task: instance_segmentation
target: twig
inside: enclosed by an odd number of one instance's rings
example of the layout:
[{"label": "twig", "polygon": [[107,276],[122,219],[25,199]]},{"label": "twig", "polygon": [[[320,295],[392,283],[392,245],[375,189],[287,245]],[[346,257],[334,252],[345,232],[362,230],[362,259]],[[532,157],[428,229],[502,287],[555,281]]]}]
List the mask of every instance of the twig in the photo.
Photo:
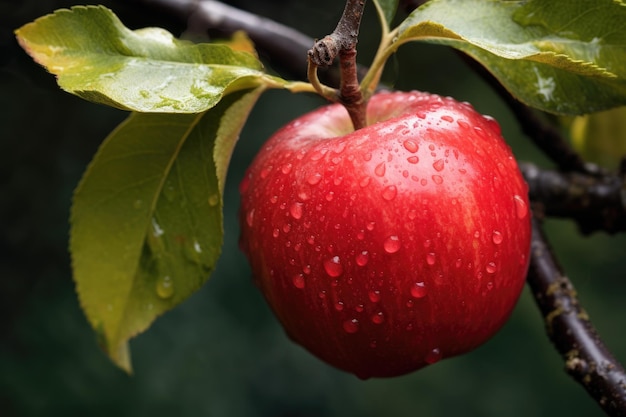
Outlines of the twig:
[{"label": "twig", "polygon": [[[556,127],[548,123],[541,118],[536,111],[525,105],[516,99],[490,74],[484,76],[490,83],[508,105],[513,112],[523,133],[533,141],[550,159],[554,161],[561,170],[598,174],[593,165],[585,163],[581,156],[572,148]],[[480,72],[488,72],[484,70]]]},{"label": "twig", "polygon": [[536,302],[544,318],[548,335],[565,362],[565,369],[575,380],[581,384],[609,416],[626,416],[626,371],[608,350],[597,334],[586,313],[580,305],[574,288],[569,280],[563,273],[548,245],[537,216],[533,220],[533,229],[531,261],[528,277],[528,281]]},{"label": "twig", "polygon": [[341,70],[339,95],[337,95],[338,101],[342,103],[348,112],[355,129],[360,129],[366,125],[366,108],[367,104],[360,89],[357,75],[356,48],[360,24],[366,0],[347,0],[343,14],[335,30],[331,34],[316,42],[308,52],[309,62],[308,76],[320,93],[329,99],[333,99],[336,94],[328,94],[324,87],[318,83],[316,71],[318,67],[329,67],[338,55]]},{"label": "twig", "polygon": [[610,233],[614,233],[626,231],[626,183],[624,174],[607,174],[600,177],[593,175],[574,172],[565,173],[556,171],[542,169],[531,163],[520,163],[520,168],[529,186],[530,199],[541,204],[543,213],[548,216],[571,218],[577,223],[582,233],[587,234],[601,230]]}]

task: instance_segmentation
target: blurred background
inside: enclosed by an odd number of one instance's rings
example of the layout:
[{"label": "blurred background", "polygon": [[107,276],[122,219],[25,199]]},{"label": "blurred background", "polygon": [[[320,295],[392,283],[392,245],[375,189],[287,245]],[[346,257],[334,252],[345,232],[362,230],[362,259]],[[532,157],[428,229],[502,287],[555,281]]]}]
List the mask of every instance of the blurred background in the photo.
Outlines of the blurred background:
[{"label": "blurred background", "polygon": [[[0,1],[0,416],[226,416],[230,417],[361,416],[600,416],[601,411],[582,388],[563,372],[563,363],[545,335],[543,322],[527,289],[509,322],[491,341],[473,352],[399,378],[362,381],[328,366],[289,341],[252,283],[250,270],[237,246],[238,183],[257,149],[280,125],[323,103],[319,98],[276,91],[267,92],[253,111],[232,160],[225,196],[225,242],[218,268],[204,288],[171,312],[158,319],[151,328],[131,341],[134,373],[131,377],[113,366],[97,346],[96,339],[78,305],[71,276],[68,246],[68,213],[74,188],[102,139],[125,117],[127,113],[83,101],[59,90],[52,76],[32,61],[17,45],[12,30],[40,16],[78,3],[58,0]],[[625,311],[625,237],[599,234],[583,238],[571,223],[554,219],[547,224],[550,239],[595,326],[619,359],[626,360]],[[520,132],[504,103],[453,53],[441,47],[413,44],[404,46],[390,62],[384,81],[399,89],[420,89],[472,102],[479,111],[497,118],[518,159],[550,166]],[[342,1],[239,0],[228,3],[297,28],[315,38],[331,32],[343,10]],[[178,36],[186,31],[186,22],[137,2],[107,0],[99,2],[113,9],[127,26],[133,27],[163,26]],[[373,5],[367,5],[359,48],[359,60],[366,64],[373,54],[378,34]]]}]

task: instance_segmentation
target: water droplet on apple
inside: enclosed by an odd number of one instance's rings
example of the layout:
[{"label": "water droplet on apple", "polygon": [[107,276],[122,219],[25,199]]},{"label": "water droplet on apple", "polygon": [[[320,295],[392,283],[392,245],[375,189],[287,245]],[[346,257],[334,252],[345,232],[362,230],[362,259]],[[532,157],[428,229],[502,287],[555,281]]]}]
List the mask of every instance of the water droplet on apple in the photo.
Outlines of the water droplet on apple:
[{"label": "water droplet on apple", "polygon": [[318,293],[318,298],[322,300],[326,298],[326,292],[327,291],[323,290]]},{"label": "water droplet on apple", "polygon": [[347,143],[345,142],[347,141],[343,141],[336,144],[336,146],[331,151],[337,154],[343,153],[346,148]]},{"label": "water droplet on apple", "polygon": [[286,163],[288,164],[284,164],[281,168],[281,172],[284,174],[289,174],[290,171],[291,173],[292,165],[291,163]]},{"label": "water droplet on apple", "polygon": [[383,245],[384,249],[387,253],[392,254],[398,252],[401,246],[401,243],[399,237],[395,235],[393,235],[388,237],[385,241]]},{"label": "water droplet on apple", "polygon": [[289,233],[291,229],[291,224],[289,223],[285,223],[282,228],[283,232],[285,233]]},{"label": "water droplet on apple", "polygon": [[271,166],[268,168],[264,168],[260,171],[260,175],[261,179],[266,179],[270,172],[272,168]]},{"label": "water droplet on apple", "polygon": [[360,230],[360,231],[356,233],[358,234],[356,236],[358,240],[363,240],[365,238],[365,234],[364,230]]},{"label": "water droplet on apple", "polygon": [[360,180],[359,184],[361,187],[365,187],[369,185],[371,181],[371,179],[369,176],[365,176]]},{"label": "water droplet on apple", "polygon": [[428,265],[434,265],[436,261],[436,257],[435,253],[431,252],[426,255],[426,261]]},{"label": "water droplet on apple", "polygon": [[343,267],[340,260],[339,256],[334,256],[324,262],[324,268],[327,274],[331,277],[336,277],[340,276],[343,272]]},{"label": "water droplet on apple", "polygon": [[428,353],[424,359],[428,364],[433,364],[441,360],[442,356],[441,352],[439,348],[435,348],[428,352]]},{"label": "water droplet on apple", "polygon": [[443,115],[442,117],[441,115],[441,120],[452,123],[453,121],[454,123],[454,118],[451,116],[447,115]]},{"label": "water droplet on apple", "polygon": [[380,311],[373,315],[372,314],[371,321],[375,324],[382,324],[385,320],[384,313],[381,311]]},{"label": "water droplet on apple", "polygon": [[458,126],[465,130],[469,130],[470,128],[470,126],[468,122],[464,120],[457,120],[457,124],[460,125]]},{"label": "water droplet on apple", "polygon": [[312,185],[316,185],[317,184],[321,181],[322,177],[323,176],[319,173],[315,173],[311,175],[307,178],[307,180],[308,184]]},{"label": "water droplet on apple", "polygon": [[379,302],[381,298],[380,291],[376,290],[371,290],[368,292],[368,296],[371,302],[375,303]]},{"label": "water droplet on apple", "polygon": [[249,227],[252,227],[254,219],[255,209],[253,208],[247,212],[246,215],[246,222]]},{"label": "water droplet on apple", "polygon": [[443,177],[439,175],[433,175],[432,178],[433,182],[438,185],[442,184],[443,182]]},{"label": "water droplet on apple", "polygon": [[299,202],[294,202],[291,206],[289,211],[291,216],[295,219],[297,220],[301,218],[303,213],[303,204]]},{"label": "water droplet on apple", "polygon": [[444,160],[442,159],[438,159],[433,163],[433,167],[436,171],[441,172],[444,168]]},{"label": "water droplet on apple", "polygon": [[358,319],[352,319],[344,321],[343,326],[344,329],[346,333],[352,334],[356,333],[359,329],[359,323]]},{"label": "water droplet on apple", "polygon": [[308,275],[309,274],[311,273],[311,266],[309,265],[305,265],[303,268],[303,273]]},{"label": "water droplet on apple", "polygon": [[375,222],[369,222],[366,226],[367,230],[369,231],[373,231],[375,226]]},{"label": "water droplet on apple", "polygon": [[275,228],[276,229],[273,229],[272,235],[275,239],[276,238],[279,236],[280,232],[281,231],[277,228]]},{"label": "water droplet on apple", "polygon": [[374,171],[376,175],[381,177],[385,175],[386,170],[386,166],[385,162],[382,162],[376,166]]},{"label": "water droplet on apple", "polygon": [[521,196],[515,194],[514,199],[515,207],[517,216],[519,219],[523,219],[527,216],[528,212],[528,208],[525,202]]},{"label": "water droplet on apple", "polygon": [[499,124],[496,120],[496,119],[489,115],[483,115],[483,117],[488,123],[495,132],[499,135],[501,134],[501,128]]},{"label": "water droplet on apple", "polygon": [[292,279],[293,284],[297,289],[301,289],[305,288],[305,279],[303,275],[304,274],[296,274]]},{"label": "water droplet on apple", "polygon": [[496,272],[497,271],[497,267],[495,263],[496,262],[489,262],[486,266],[485,270],[486,268],[487,273],[492,274]]},{"label": "water droplet on apple", "polygon": [[[487,137],[487,135],[485,131],[480,127],[478,126],[474,126],[473,130],[479,137],[483,138],[483,139]],[[475,148],[478,149],[480,148]]]},{"label": "water droplet on apple", "polygon": [[298,193],[298,198],[302,201],[306,201],[310,199],[310,196],[308,192],[304,190],[300,190]]},{"label": "water droplet on apple", "polygon": [[416,156],[412,156],[407,158],[407,161],[412,164],[417,164],[419,162],[419,158]]},{"label": "water droplet on apple", "polygon": [[492,239],[493,243],[497,245],[501,244],[504,238],[503,237],[502,233],[496,230],[494,230],[492,234]]},{"label": "water droplet on apple", "polygon": [[369,152],[368,152],[364,154],[363,157],[365,161],[370,161],[372,158],[372,154]]},{"label": "water droplet on apple", "polygon": [[397,187],[393,185],[390,185],[385,188],[382,193],[382,197],[387,201],[391,201],[392,200],[396,197],[397,193]]},{"label": "water droplet on apple", "polygon": [[325,199],[330,202],[331,201],[333,200],[335,193],[332,191],[330,191],[327,195],[326,193]]},{"label": "water droplet on apple", "polygon": [[417,299],[425,297],[427,294],[427,290],[424,282],[416,282],[411,286],[410,291],[410,293],[412,297]]},{"label": "water droplet on apple", "polygon": [[403,143],[404,148],[408,151],[412,153],[416,153],[419,149],[419,146],[412,140],[405,140]]},{"label": "water droplet on apple", "polygon": [[455,266],[456,268],[460,268],[462,265],[462,260],[461,258],[457,258],[457,260],[455,262]]},{"label": "water droplet on apple", "polygon": [[337,301],[336,303],[335,301],[334,307],[336,311],[343,311],[345,307],[344,303],[341,301]]},{"label": "water droplet on apple", "polygon": [[369,255],[368,251],[364,251],[366,250],[362,251],[356,255],[356,261],[357,265],[361,266],[365,266],[368,263],[369,259]]},{"label": "water droplet on apple", "polygon": [[323,158],[328,151],[328,149],[324,148],[320,149],[317,149],[313,151],[310,157],[311,160],[313,161],[317,161]]},{"label": "water droplet on apple", "polygon": [[172,297],[174,293],[174,289],[172,280],[170,276],[164,276],[158,279],[156,285],[156,290],[157,294],[160,298],[165,299]]},{"label": "water droplet on apple", "polygon": [[271,197],[270,198],[270,202],[273,204],[277,203],[278,199],[278,197],[279,196],[275,195]]}]

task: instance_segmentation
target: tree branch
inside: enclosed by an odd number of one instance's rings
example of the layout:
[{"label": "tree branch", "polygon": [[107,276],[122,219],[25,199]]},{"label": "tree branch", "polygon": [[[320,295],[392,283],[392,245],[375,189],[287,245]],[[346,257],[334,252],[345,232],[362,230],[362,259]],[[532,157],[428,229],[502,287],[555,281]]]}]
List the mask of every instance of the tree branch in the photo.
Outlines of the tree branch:
[{"label": "tree branch", "polygon": [[537,304],[544,318],[548,335],[565,362],[565,369],[575,380],[581,384],[607,414],[611,416],[626,416],[626,372],[622,366],[607,349],[589,320],[589,318],[577,299],[575,290],[568,278],[564,275],[545,239],[539,220],[533,218],[533,231],[530,268],[527,279]]},{"label": "tree branch", "polygon": [[544,170],[531,163],[520,163],[520,168],[529,186],[529,193],[531,201],[540,203],[546,216],[550,216],[570,218],[577,223],[582,233],[587,234],[601,230],[611,233],[626,231],[626,188],[625,175],[617,174],[598,176],[574,172],[563,173],[558,171]]},{"label": "tree branch", "polygon": [[228,36],[239,30],[245,31],[252,40],[261,54],[270,58],[273,64],[302,79],[306,79],[306,52],[314,42],[312,38],[298,31],[269,19],[247,12],[214,0],[135,0],[152,7],[156,7],[170,13],[174,13],[180,20],[188,22],[190,30],[199,33],[205,33],[211,32],[223,36]]}]

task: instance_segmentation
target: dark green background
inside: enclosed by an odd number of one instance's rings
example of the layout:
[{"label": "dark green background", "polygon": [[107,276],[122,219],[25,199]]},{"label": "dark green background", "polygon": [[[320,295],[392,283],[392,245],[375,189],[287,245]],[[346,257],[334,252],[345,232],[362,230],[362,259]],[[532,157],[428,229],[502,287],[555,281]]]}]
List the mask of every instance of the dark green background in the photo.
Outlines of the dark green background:
[{"label": "dark green background", "polygon": [[[17,45],[11,31],[32,19],[75,2],[44,0],[20,2],[1,0],[0,5],[0,416],[283,416],[590,416],[603,414],[585,392],[562,371],[563,365],[544,333],[543,324],[527,289],[507,326],[487,344],[468,355],[444,361],[414,374],[392,379],[362,381],[323,364],[287,339],[250,280],[250,270],[237,247],[238,181],[260,144],[283,123],[322,103],[318,98],[275,91],[265,94],[249,119],[232,161],[225,197],[225,243],[221,260],[208,284],[181,306],[156,321],[152,328],[131,342],[135,374],[130,377],[113,366],[97,347],[95,338],[79,308],[73,286],[67,250],[69,208],[72,191],[101,140],[126,116],[123,112],[85,102],[58,90],[53,78],[31,60]],[[624,236],[612,237],[600,234],[585,238],[568,222],[552,221],[548,223],[551,239],[591,318],[619,359],[626,359],[624,285]],[[507,108],[452,52],[439,47],[407,44],[391,62],[385,80],[400,89],[421,89],[473,102],[478,110],[500,119],[506,136],[518,158],[546,164],[535,149],[522,137]],[[342,10],[342,1],[302,2],[248,0],[231,3],[296,27],[317,38],[332,30]],[[105,1],[130,27],[163,26],[180,36],[185,24],[131,1]],[[359,57],[365,64],[373,52],[377,31],[371,3],[364,21]]]}]

